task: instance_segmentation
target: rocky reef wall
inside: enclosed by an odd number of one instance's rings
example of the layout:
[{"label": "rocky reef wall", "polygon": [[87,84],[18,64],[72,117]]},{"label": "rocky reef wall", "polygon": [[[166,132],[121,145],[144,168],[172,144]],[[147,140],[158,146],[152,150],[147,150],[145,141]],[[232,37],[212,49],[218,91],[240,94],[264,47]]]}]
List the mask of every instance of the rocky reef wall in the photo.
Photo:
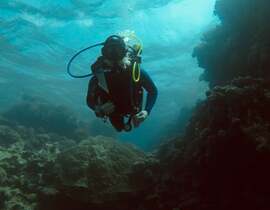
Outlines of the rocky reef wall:
[{"label": "rocky reef wall", "polygon": [[194,49],[193,56],[197,57],[199,65],[205,70],[200,79],[208,81],[211,87],[218,85],[222,85],[236,77],[242,76],[261,77],[269,79],[270,57],[270,27],[269,23],[270,15],[270,3],[266,0],[261,0],[257,1],[253,0],[217,0],[215,8],[215,13],[220,19],[221,23],[215,28],[205,33],[202,39],[201,44]]},{"label": "rocky reef wall", "polygon": [[266,0],[217,0],[215,7],[215,13],[220,19],[220,24],[213,29],[205,33],[200,44],[194,50],[193,54],[198,60],[198,65],[204,69],[201,79],[209,82],[210,89],[206,94],[207,98],[198,104],[185,131],[184,137],[175,138],[163,144],[155,154],[160,163],[160,173],[152,191],[147,193],[153,195],[142,202],[145,210],[167,209],[178,210],[233,210],[243,209],[252,210],[256,209],[263,210],[270,209],[270,183],[269,179],[270,173],[267,167],[270,160],[270,112],[269,105],[270,82],[269,78],[270,62],[270,27],[269,23],[270,15],[270,2]]},{"label": "rocky reef wall", "polygon": [[270,116],[269,105],[270,82],[260,79],[242,78],[233,80],[230,84],[222,87],[216,87],[207,93],[207,99],[198,106],[187,128],[185,135],[182,139],[178,138],[174,139],[163,145],[157,153],[161,169],[160,179],[157,181],[153,192],[155,201],[153,201],[151,207],[148,206],[144,209],[169,209],[212,210],[256,209],[265,210],[270,208],[270,182],[269,180],[270,172],[267,168],[270,158]]}]

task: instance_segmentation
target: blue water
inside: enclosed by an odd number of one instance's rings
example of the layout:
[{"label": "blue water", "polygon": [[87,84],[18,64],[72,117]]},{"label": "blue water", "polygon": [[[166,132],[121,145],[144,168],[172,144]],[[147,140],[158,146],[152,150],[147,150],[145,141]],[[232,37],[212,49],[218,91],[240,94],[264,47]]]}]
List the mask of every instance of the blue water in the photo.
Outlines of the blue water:
[{"label": "blue water", "polygon": [[[66,73],[66,65],[70,57],[78,50],[95,43],[104,41],[107,36],[126,30],[133,30],[144,43],[143,58],[143,65],[155,82],[159,90],[158,100],[149,118],[137,129],[130,133],[116,135],[124,141],[130,141],[142,148],[147,149],[162,137],[167,135],[166,131],[176,119],[181,108],[186,106],[190,107],[199,99],[204,98],[204,93],[208,85],[198,79],[202,71],[197,65],[197,61],[191,56],[193,48],[198,44],[204,32],[217,24],[218,20],[213,14],[215,0],[128,0],[124,1],[118,0],[49,0],[45,1],[31,0],[23,0],[9,1],[0,1],[0,104],[0,112],[18,101],[23,94],[36,95],[43,97],[56,104],[64,104],[74,110],[79,117],[95,122],[99,128],[103,129],[104,124],[95,118],[95,116],[88,108],[85,101],[88,79],[72,79]],[[78,58],[74,65],[73,71],[79,74],[89,73],[89,66],[99,54],[99,48],[86,53]]]}]

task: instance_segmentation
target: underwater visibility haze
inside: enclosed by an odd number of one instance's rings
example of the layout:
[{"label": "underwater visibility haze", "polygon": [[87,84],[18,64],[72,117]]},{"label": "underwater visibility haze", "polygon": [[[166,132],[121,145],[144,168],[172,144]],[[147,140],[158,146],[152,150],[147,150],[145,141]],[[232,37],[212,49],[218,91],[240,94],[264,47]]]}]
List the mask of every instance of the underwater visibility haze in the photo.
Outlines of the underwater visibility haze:
[{"label": "underwater visibility haze", "polygon": [[[45,0],[1,0],[0,5],[0,193],[0,210],[157,210],[270,210],[270,172],[269,168],[270,154],[270,0],[264,0],[100,0]],[[130,122],[135,126],[130,130],[129,123],[123,124],[122,115],[130,114]],[[73,78],[71,74],[78,75],[94,74],[90,77]],[[100,43],[97,47],[84,49]],[[128,41],[135,41],[128,47]]]},{"label": "underwater visibility haze", "polygon": [[[145,149],[149,149],[168,128],[173,127],[182,107],[191,107],[199,98],[203,98],[207,85],[197,80],[202,71],[198,66],[196,59],[191,57],[193,48],[198,43],[203,32],[208,28],[215,24],[216,19],[213,15],[214,0],[201,0],[197,1],[187,0],[178,1],[124,1],[67,1],[7,1],[1,3],[1,56],[1,96],[1,109],[5,109],[20,100],[22,95],[38,96],[57,104],[64,105],[74,110],[81,117],[98,124],[99,130],[108,130],[109,125],[105,126],[101,120],[97,120],[94,114],[86,105],[85,98],[87,93],[88,79],[75,80],[67,75],[66,70],[67,62],[75,52],[90,45],[102,42],[110,35],[117,34],[127,30],[134,31],[143,43],[142,65],[154,81],[159,91],[158,98],[151,114],[144,124],[130,133],[120,134],[119,138],[130,141]],[[74,60],[71,72],[75,74],[85,74],[90,73],[90,66],[100,54],[101,46],[80,55]],[[97,130],[96,134],[103,134]]]}]

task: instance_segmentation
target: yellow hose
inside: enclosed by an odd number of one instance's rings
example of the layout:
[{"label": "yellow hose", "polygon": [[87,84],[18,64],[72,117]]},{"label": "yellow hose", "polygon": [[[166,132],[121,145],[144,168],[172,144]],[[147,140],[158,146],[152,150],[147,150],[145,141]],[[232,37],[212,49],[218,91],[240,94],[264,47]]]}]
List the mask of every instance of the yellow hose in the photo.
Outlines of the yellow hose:
[{"label": "yellow hose", "polygon": [[[139,56],[141,54],[143,46],[142,41],[136,36],[134,32],[128,31],[128,34],[125,35],[123,32],[122,36],[120,33],[120,36],[127,37],[127,40],[131,39],[135,40],[138,44],[137,44],[133,47],[136,47],[137,55],[135,56]],[[133,64],[132,69],[132,78],[134,82],[139,82],[140,78],[140,65],[136,60]]]},{"label": "yellow hose", "polygon": [[[140,78],[140,68],[139,64],[136,63],[138,62],[134,62],[132,71],[132,75],[134,82],[139,82]],[[138,70],[137,77],[136,76],[136,66],[138,66]]]},{"label": "yellow hose", "polygon": [[[132,75],[134,82],[139,82],[140,78],[140,64],[135,61],[133,65],[132,71]],[[139,49],[137,53],[137,57],[138,56],[141,54],[142,50],[142,43],[135,35],[131,37],[135,38],[138,42],[139,44],[140,42],[139,46]],[[137,68],[137,72],[138,70],[137,74],[137,78],[136,75],[136,66]]]}]

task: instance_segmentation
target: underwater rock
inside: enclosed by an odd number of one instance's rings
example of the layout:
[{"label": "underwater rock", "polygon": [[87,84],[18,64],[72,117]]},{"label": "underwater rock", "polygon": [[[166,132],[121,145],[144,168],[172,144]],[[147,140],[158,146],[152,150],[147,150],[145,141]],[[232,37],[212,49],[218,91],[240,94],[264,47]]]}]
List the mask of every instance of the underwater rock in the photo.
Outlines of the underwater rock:
[{"label": "underwater rock", "polygon": [[[0,205],[2,209],[60,210],[88,210],[92,209],[99,210],[111,209],[120,210],[157,210],[178,209],[201,210],[237,210],[242,209],[251,210],[265,210],[270,208],[270,171],[266,169],[270,161],[270,81],[248,77],[244,77],[233,80],[225,86],[216,86],[208,91],[206,100],[199,102],[188,124],[184,135],[180,138],[174,138],[162,144],[159,150],[147,155],[133,146],[103,136],[89,137],[79,142],[75,142],[71,139],[54,134],[39,133],[36,130],[16,125],[13,129],[20,137],[21,141],[12,142],[8,147],[0,147]],[[39,142],[37,146],[28,145],[27,140]],[[1,125],[6,129],[11,129],[8,125]]]},{"label": "underwater rock", "polygon": [[175,139],[163,145],[158,153],[161,164],[161,171],[160,178],[156,183],[157,190],[149,191],[148,194],[155,194],[156,198],[150,205],[145,201],[146,209],[170,209],[177,208],[181,209],[208,210],[218,209],[221,210],[254,209],[263,210],[270,209],[270,172],[267,168],[270,158],[270,102],[269,98],[270,90],[270,82],[262,79],[242,78],[232,80],[231,84],[221,87],[216,87],[209,92],[207,99],[199,104],[195,111],[187,128],[185,136],[181,139]]},{"label": "underwater rock", "polygon": [[43,192],[40,193],[41,200],[43,200],[48,206],[51,201],[50,208],[67,209],[78,208],[82,205],[84,209],[106,209],[109,207],[115,209],[127,209],[129,201],[138,197],[138,193],[141,189],[142,186],[136,186],[131,179],[132,170],[136,162],[145,160],[145,154],[131,145],[124,144],[116,141],[116,140],[99,136],[100,137],[90,138],[81,142],[76,146],[60,153],[55,161],[54,168],[48,172],[53,174],[54,178],[47,182],[45,186],[50,186],[55,192],[55,199],[51,199],[51,194],[49,195]]},{"label": "underwater rock", "polygon": [[[59,135],[55,133],[44,133],[44,131],[40,132],[39,132],[31,127],[26,127],[21,125],[15,124],[10,121],[6,119],[1,121],[0,122],[0,146],[7,147],[11,146],[14,144],[19,143],[23,144],[24,149],[30,151],[32,150],[37,151],[43,148],[48,144],[58,144],[59,151],[60,150],[66,149],[75,145],[76,145],[76,141],[75,141],[64,136]],[[0,118],[3,119],[5,118]]]},{"label": "underwater rock", "polygon": [[35,194],[26,194],[18,189],[13,189],[9,187],[0,187],[0,199],[1,197],[0,205],[1,209],[6,210],[35,210],[37,205],[36,201],[36,197]]},{"label": "underwater rock", "polygon": [[209,31],[203,36],[201,43],[194,49],[193,56],[197,58],[200,67],[204,68],[204,72],[201,77],[201,79],[208,81],[211,87],[218,85],[224,85],[229,81],[237,77],[250,76],[252,77],[270,79],[269,69],[270,67],[270,28],[269,24],[270,14],[270,1],[239,0],[237,1],[231,0],[217,0],[215,8],[215,14],[220,18],[221,22],[216,28]]},{"label": "underwater rock", "polygon": [[[67,138],[68,140],[72,139],[73,141],[77,142],[88,137],[89,135],[93,136],[100,135],[115,137],[116,133],[112,128],[108,126],[104,126],[104,123],[96,119],[92,121],[89,120],[85,121],[78,118],[73,111],[69,110],[66,106],[62,105],[55,105],[45,100],[45,99],[28,96],[24,96],[22,100],[4,112],[0,118],[0,125],[4,125],[12,127],[12,128],[17,127],[26,128],[26,133],[32,128],[33,132],[48,135],[53,136],[59,139]],[[35,139],[32,139],[34,144]],[[29,134],[25,135],[29,137]]]},{"label": "underwater rock", "polygon": [[[117,210],[126,210],[130,204],[134,199],[139,200],[144,196],[144,190],[154,183],[155,177],[155,173],[158,169],[158,164],[154,158],[137,149],[132,145],[124,144],[119,142],[114,139],[102,136],[92,137],[85,133],[83,125],[79,124],[71,124],[64,122],[65,126],[58,130],[46,124],[48,120],[55,119],[47,112],[56,113],[52,106],[45,103],[34,100],[24,102],[15,106],[5,113],[0,122],[0,181],[1,185],[0,190],[0,209],[6,210],[17,209],[41,210],[46,209],[64,210],[79,209],[107,209],[110,207]],[[61,133],[64,131],[74,129],[71,133]],[[67,117],[63,113],[62,118],[59,122]],[[139,203],[131,207],[135,210]],[[68,130],[69,124],[72,125]]]},{"label": "underwater rock", "polygon": [[21,142],[10,145],[10,147],[0,147],[0,181],[1,185],[0,190],[0,208],[4,210],[26,209],[33,210],[35,209],[37,200],[35,198],[35,193],[29,193],[24,187],[25,181],[30,178],[25,176],[24,169],[27,164],[27,160],[25,159],[24,154],[22,142]]},{"label": "underwater rock", "polygon": [[3,185],[7,180],[7,174],[5,170],[1,167],[0,168],[0,184]]},{"label": "underwater rock", "polygon": [[130,145],[124,144],[113,139],[101,136],[95,137],[89,137],[79,142],[69,138],[56,134],[40,132],[34,129],[19,125],[11,127],[5,122],[0,126],[5,134],[15,133],[21,141],[10,141],[10,144],[0,147],[0,208],[6,210],[12,209],[55,210],[88,210],[92,209],[99,210],[111,209],[120,210],[157,210],[178,209],[201,210],[236,210],[240,209],[265,210],[270,208],[270,171],[266,169],[270,161],[270,81],[248,77],[244,77],[233,80],[225,86],[216,86],[208,91],[206,100],[199,102],[188,124],[184,135],[180,138],[175,138],[163,143],[160,149],[150,154],[146,154]]},{"label": "underwater rock", "polygon": [[20,129],[15,128],[18,132],[9,128],[8,126],[2,126],[6,130],[11,131],[16,134],[16,138],[12,138],[16,140],[18,135],[20,141],[16,141],[8,142],[11,144],[0,146],[0,185],[1,183],[0,192],[0,208],[4,210],[27,209],[32,210],[37,209],[37,193],[40,187],[47,181],[48,177],[46,177],[48,171],[54,166],[54,162],[59,151],[55,145],[47,143],[42,145],[38,149],[35,147],[28,148],[27,138],[33,138],[33,136],[27,136],[26,134],[33,133],[24,131],[27,128]]},{"label": "underwater rock", "polygon": [[22,141],[21,136],[18,134],[19,133],[9,127],[8,126],[0,125],[0,146],[8,146],[14,143]]},{"label": "underwater rock", "polygon": [[10,121],[29,128],[34,128],[37,132],[42,133],[53,133],[70,138],[75,140],[79,140],[85,138],[89,135],[89,129],[87,125],[75,117],[74,113],[67,109],[66,107],[54,105],[44,100],[39,98],[27,97],[19,103],[15,105],[5,112],[3,115],[6,119]]}]

